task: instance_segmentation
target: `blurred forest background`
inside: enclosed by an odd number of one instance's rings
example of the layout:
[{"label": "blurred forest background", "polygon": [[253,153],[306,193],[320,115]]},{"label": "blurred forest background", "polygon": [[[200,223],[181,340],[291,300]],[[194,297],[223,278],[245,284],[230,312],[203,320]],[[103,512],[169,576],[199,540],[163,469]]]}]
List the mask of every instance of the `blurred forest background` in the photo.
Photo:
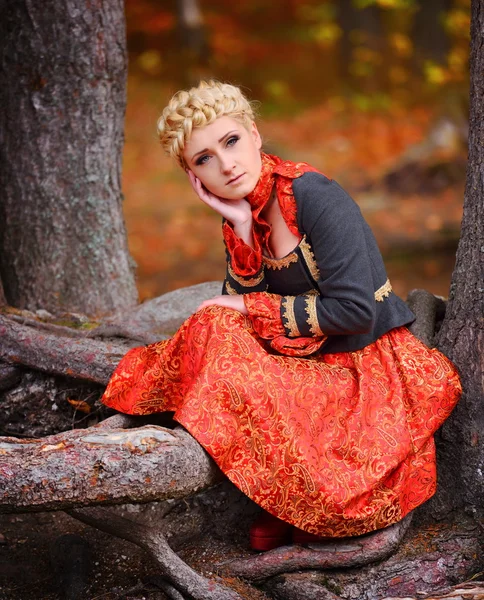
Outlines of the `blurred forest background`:
[{"label": "blurred forest background", "polygon": [[174,91],[210,77],[242,86],[249,97],[261,101],[259,125],[268,151],[289,159],[307,161],[344,186],[354,197],[374,231],[384,255],[394,290],[405,298],[409,290],[421,286],[436,294],[447,296],[461,221],[467,151],[468,63],[470,0],[246,0],[229,3],[223,0],[126,0],[128,47],[130,57],[123,184],[130,250],[138,266],[138,282],[141,300],[187,285],[222,278],[225,270],[220,218],[195,197],[182,170],[164,156],[156,138],[156,120]]}]

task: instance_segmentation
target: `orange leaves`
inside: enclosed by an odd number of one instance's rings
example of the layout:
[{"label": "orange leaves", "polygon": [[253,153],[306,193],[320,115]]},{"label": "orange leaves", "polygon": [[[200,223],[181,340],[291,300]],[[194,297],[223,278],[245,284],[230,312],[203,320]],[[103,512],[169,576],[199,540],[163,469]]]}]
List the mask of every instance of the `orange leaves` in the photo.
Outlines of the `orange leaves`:
[{"label": "orange leaves", "polygon": [[[414,187],[403,196],[399,182],[390,190],[384,186],[386,176],[401,166],[404,158],[428,147],[429,133],[435,126],[435,115],[432,108],[417,107],[405,110],[394,105],[384,110],[375,106],[378,101],[382,107],[385,99],[375,95],[366,97],[369,103],[364,112],[357,97],[349,98],[335,95],[327,102],[285,118],[264,118],[259,125],[264,138],[270,141],[271,150],[293,160],[304,160],[339,181],[353,193],[385,250],[407,244],[430,244],[433,239],[443,244],[450,234],[455,238],[461,218],[463,190],[462,183],[451,183],[433,195],[418,193],[420,172],[430,171],[433,164],[454,163],[456,158],[462,160],[463,149],[446,134],[444,148],[438,145],[427,151],[427,158],[413,158],[422,167],[413,176]],[[130,250],[138,266],[137,275],[141,298],[146,299],[176,288],[204,281],[223,279],[225,268],[220,218],[197,199],[182,170],[163,154],[156,138],[155,126],[159,111],[171,94],[157,83],[130,76],[123,175],[124,209],[128,229]],[[265,82],[274,101],[284,93],[286,82],[274,76]],[[433,277],[437,270],[434,258],[428,258],[420,269],[423,274],[417,284],[425,286],[425,277]],[[401,293],[405,293],[406,280],[399,274],[397,283]],[[446,294],[445,283],[431,291]],[[403,173],[403,183],[408,182],[408,176]]]},{"label": "orange leaves", "polygon": [[79,411],[85,414],[90,414],[92,409],[90,405],[86,402],[81,400],[69,399],[67,399],[68,403],[72,406],[73,406],[76,411]]}]

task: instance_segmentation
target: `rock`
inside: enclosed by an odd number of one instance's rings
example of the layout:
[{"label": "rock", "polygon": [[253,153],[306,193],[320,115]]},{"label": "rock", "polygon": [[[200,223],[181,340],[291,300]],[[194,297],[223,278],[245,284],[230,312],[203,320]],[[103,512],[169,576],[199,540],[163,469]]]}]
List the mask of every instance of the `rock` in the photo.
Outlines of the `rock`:
[{"label": "rock", "polygon": [[104,320],[102,324],[90,333],[89,337],[125,337],[143,343],[152,343],[173,335],[180,326],[190,315],[194,313],[202,301],[221,294],[222,282],[214,281],[178,289],[143,303],[131,309]]}]

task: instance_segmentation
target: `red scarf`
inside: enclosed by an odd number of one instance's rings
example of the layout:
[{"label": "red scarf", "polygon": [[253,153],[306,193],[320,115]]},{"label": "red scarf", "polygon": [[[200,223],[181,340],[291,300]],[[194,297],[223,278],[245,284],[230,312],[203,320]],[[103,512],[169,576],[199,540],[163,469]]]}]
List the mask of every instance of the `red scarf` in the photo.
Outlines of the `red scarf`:
[{"label": "red scarf", "polygon": [[301,176],[307,171],[318,171],[306,163],[295,163],[291,161],[284,161],[276,156],[261,152],[262,164],[261,174],[255,189],[246,197],[252,208],[252,213],[254,224],[254,233],[258,236],[263,247],[268,247],[268,240],[272,228],[259,215],[269,201],[275,182],[276,186],[277,196],[282,215],[290,231],[295,235],[301,238],[297,223],[297,208],[292,189],[292,180]]}]

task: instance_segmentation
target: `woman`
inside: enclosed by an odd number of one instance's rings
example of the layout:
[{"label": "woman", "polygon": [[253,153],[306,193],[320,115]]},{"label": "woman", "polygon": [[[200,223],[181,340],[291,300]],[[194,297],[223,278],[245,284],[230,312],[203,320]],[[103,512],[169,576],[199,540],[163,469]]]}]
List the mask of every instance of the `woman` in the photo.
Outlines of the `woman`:
[{"label": "woman", "polygon": [[301,544],[321,536],[357,536],[395,523],[433,495],[436,484],[434,433],[450,413],[460,394],[459,378],[452,364],[439,351],[426,348],[405,327],[415,319],[405,303],[393,293],[377,245],[355,202],[333,181],[305,163],[292,163],[261,152],[261,140],[250,104],[237,87],[216,82],[201,83],[198,87],[175,94],[157,124],[162,147],[185,169],[198,197],[223,217],[223,234],[226,246],[227,272],[221,295],[204,302],[170,340],[131,350],[121,361],[103,397],[104,404],[131,415],[174,410],[174,418],[202,444],[233,483],[267,511],[251,528],[251,544],[255,550],[266,550],[291,540]]}]

